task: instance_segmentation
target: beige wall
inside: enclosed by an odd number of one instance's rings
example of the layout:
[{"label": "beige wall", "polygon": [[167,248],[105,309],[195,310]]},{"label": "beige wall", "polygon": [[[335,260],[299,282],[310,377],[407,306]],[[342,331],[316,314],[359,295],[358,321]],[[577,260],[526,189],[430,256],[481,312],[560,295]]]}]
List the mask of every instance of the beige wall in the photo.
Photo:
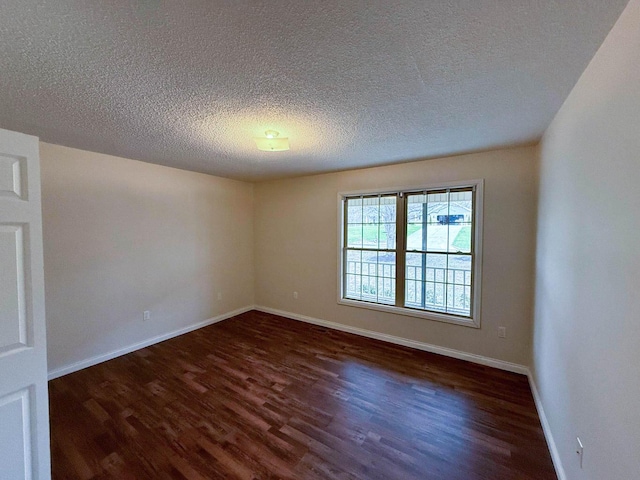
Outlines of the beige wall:
[{"label": "beige wall", "polygon": [[[50,372],[196,323],[227,312],[253,304],[253,186],[249,184],[105,155],[41,143],[42,194],[47,322]],[[151,320],[143,322],[143,310],[151,311]],[[217,300],[218,291],[222,293],[222,300]]]},{"label": "beige wall", "polygon": [[[525,365],[530,364],[530,355],[537,176],[536,148],[529,147],[503,150],[375,168],[320,175],[255,184],[255,209],[256,301],[258,305],[335,322]],[[482,316],[482,329],[476,329],[337,304],[337,272],[338,192],[401,186],[414,186],[478,178],[485,178],[484,243]],[[497,326],[507,326],[508,339],[497,339]],[[299,298],[294,301],[292,291],[299,292]]]},{"label": "beige wall", "polygon": [[[541,169],[536,278],[536,308],[534,334],[534,356],[535,376],[544,409],[568,479],[601,480],[627,480],[640,478],[640,265],[638,240],[640,222],[640,0],[632,0],[577,84],[544,136],[541,146]],[[585,446],[582,471],[575,453],[576,436],[580,436]]]},{"label": "beige wall", "polygon": [[[298,178],[255,185],[89,152],[41,143],[45,272],[50,372],[177,330],[254,303],[254,287],[258,294],[256,304],[521,364],[529,364],[531,319],[536,160],[534,147],[505,150],[385,167]],[[426,184],[485,178],[484,248],[482,330],[337,305],[337,193],[342,191]],[[507,326],[508,339],[497,339],[497,326]],[[151,311],[152,320],[142,321],[143,310]],[[292,291],[299,291],[299,300],[293,300]]]}]

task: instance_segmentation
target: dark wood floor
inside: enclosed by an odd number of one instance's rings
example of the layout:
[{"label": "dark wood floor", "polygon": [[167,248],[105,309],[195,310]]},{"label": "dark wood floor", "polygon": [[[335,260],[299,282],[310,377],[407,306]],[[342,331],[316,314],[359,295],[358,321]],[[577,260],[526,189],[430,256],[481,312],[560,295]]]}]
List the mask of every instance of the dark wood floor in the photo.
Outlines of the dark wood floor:
[{"label": "dark wood floor", "polygon": [[77,479],[435,479],[459,480],[556,479],[526,377],[257,312],[251,312],[50,382],[53,479]]}]

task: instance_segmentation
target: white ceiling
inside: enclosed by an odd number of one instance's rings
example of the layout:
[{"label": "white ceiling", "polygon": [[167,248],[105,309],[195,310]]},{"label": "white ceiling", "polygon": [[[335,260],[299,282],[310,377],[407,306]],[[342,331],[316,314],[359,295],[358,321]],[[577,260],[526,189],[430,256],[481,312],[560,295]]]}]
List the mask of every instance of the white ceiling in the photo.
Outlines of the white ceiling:
[{"label": "white ceiling", "polygon": [[[1,0],[0,5],[0,127],[37,135],[44,141],[238,179],[255,180],[392,163],[531,142],[540,137],[625,6],[628,0],[346,0],[198,1],[145,0],[120,2]],[[290,138],[290,152],[258,152],[252,138],[271,128]]]}]

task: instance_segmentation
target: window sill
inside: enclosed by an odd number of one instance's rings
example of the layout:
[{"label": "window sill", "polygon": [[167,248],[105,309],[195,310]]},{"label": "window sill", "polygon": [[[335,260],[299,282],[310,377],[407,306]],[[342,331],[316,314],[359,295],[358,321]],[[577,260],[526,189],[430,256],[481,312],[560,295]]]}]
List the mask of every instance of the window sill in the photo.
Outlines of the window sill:
[{"label": "window sill", "polygon": [[480,328],[480,322],[478,317],[470,318],[460,317],[453,315],[445,314],[429,311],[424,311],[391,305],[378,304],[364,301],[353,300],[344,298],[340,298],[337,304],[353,307],[362,308],[400,315],[453,324],[474,328]]}]

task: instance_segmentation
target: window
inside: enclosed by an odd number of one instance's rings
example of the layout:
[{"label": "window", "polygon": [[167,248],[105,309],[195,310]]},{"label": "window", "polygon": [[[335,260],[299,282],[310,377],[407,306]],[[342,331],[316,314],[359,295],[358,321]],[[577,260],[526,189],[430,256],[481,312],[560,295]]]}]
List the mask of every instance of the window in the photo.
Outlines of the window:
[{"label": "window", "polygon": [[340,261],[340,303],[478,327],[479,323],[482,180],[457,184],[448,184],[434,188],[408,189],[375,193],[341,194],[342,221]]}]

